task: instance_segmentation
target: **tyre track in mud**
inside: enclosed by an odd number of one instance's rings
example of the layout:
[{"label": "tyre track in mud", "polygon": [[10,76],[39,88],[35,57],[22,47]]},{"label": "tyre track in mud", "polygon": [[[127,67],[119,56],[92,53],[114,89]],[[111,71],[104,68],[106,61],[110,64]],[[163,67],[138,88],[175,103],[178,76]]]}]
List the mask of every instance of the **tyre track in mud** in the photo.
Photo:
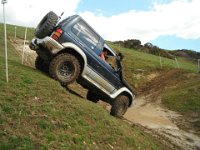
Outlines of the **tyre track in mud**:
[{"label": "tyre track in mud", "polygon": [[147,101],[148,97],[149,96],[144,96],[146,97],[140,97],[136,98],[135,103],[132,107],[128,109],[128,110],[124,116],[124,120],[125,120],[134,126],[134,125],[138,126],[144,130],[146,132],[157,138],[164,144],[169,147],[173,149],[180,149],[195,150],[199,150],[200,148],[200,137],[199,137],[192,131],[184,131],[179,128],[172,120],[177,119],[182,116],[176,112],[174,112],[160,106],[160,100],[156,100],[158,101],[152,103]]}]

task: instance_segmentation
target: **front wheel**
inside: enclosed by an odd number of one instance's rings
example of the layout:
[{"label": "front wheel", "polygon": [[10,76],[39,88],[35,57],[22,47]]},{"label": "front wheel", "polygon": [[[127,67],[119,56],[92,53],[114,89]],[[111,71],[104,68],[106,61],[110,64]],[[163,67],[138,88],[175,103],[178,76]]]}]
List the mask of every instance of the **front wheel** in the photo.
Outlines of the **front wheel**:
[{"label": "front wheel", "polygon": [[111,111],[110,114],[116,117],[122,117],[124,115],[128,108],[129,104],[129,98],[127,96],[123,95],[119,95],[114,101],[112,105]]},{"label": "front wheel", "polygon": [[74,55],[66,53],[62,53],[64,54],[60,54],[53,58],[51,62],[50,61],[49,70],[50,76],[55,79],[59,81],[64,86],[72,83],[79,77],[80,73],[80,64],[78,60]]}]

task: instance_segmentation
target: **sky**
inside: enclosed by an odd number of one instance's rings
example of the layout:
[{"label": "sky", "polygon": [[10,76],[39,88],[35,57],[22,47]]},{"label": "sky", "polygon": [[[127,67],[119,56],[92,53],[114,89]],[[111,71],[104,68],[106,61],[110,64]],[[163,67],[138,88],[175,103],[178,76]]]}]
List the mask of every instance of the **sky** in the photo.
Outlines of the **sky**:
[{"label": "sky", "polygon": [[[111,41],[134,39],[139,39],[144,44],[148,42],[161,48],[170,50],[179,49],[186,49],[198,51],[200,52],[200,32],[199,28],[200,24],[200,15],[199,11],[200,7],[200,0],[103,0],[99,1],[91,0],[58,0],[54,1],[46,0],[8,0],[8,4],[5,4],[6,16],[6,23],[32,27],[36,27],[39,22],[47,12],[53,11],[59,15],[64,12],[63,18],[75,14],[79,14],[105,39]],[[0,22],[3,22],[3,5],[0,6]]]}]

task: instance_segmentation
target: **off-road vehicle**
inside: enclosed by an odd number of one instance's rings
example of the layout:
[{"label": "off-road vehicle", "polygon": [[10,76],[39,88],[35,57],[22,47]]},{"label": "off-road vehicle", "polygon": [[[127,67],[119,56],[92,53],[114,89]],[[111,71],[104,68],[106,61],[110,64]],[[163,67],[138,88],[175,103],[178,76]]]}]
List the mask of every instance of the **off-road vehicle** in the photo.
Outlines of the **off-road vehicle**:
[{"label": "off-road vehicle", "polygon": [[[35,66],[36,68],[49,74],[54,79],[59,81],[62,85],[66,86],[76,81],[84,87],[88,89],[87,99],[96,102],[100,99],[109,102],[112,106],[110,114],[117,117],[120,117],[126,112],[128,107],[133,103],[134,98],[134,94],[132,89],[124,79],[123,74],[123,70],[121,62],[122,58],[123,58],[121,53],[116,53],[105,41],[83,18],[78,15],[74,15],[60,21],[59,18],[54,12],[51,11],[45,15],[36,28],[35,33],[36,38],[33,39],[30,45],[31,49],[36,51],[38,55],[35,62]],[[105,49],[107,51],[106,60],[103,60],[100,56]]]}]

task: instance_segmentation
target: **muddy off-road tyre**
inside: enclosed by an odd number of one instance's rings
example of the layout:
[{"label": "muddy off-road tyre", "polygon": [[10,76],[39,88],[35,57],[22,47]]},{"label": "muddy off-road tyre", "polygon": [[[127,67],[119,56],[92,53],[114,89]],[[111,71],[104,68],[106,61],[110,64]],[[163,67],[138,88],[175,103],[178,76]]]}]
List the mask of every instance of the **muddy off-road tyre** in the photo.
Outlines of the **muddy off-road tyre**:
[{"label": "muddy off-road tyre", "polygon": [[43,38],[51,34],[57,23],[58,20],[58,16],[53,12],[51,11],[45,15],[36,28],[35,32],[35,36],[38,38]]},{"label": "muddy off-road tyre", "polygon": [[86,98],[91,101],[95,103],[97,103],[99,100],[99,98],[97,94],[93,92],[89,91],[88,92]]},{"label": "muddy off-road tyre", "polygon": [[113,116],[118,117],[122,117],[124,115],[128,108],[129,104],[129,98],[127,96],[123,95],[119,95],[114,101],[112,105],[111,112],[109,113]]},{"label": "muddy off-road tyre", "polygon": [[35,60],[35,68],[45,73],[48,73],[49,69],[48,71],[49,68],[48,63],[47,63],[39,56],[37,56]]},{"label": "muddy off-road tyre", "polygon": [[80,73],[80,64],[78,60],[74,55],[66,53],[62,53],[64,54],[60,54],[53,58],[51,62],[50,63],[49,68],[49,72],[50,76],[56,80],[57,80],[64,86],[65,86],[72,83],[79,77]]}]

